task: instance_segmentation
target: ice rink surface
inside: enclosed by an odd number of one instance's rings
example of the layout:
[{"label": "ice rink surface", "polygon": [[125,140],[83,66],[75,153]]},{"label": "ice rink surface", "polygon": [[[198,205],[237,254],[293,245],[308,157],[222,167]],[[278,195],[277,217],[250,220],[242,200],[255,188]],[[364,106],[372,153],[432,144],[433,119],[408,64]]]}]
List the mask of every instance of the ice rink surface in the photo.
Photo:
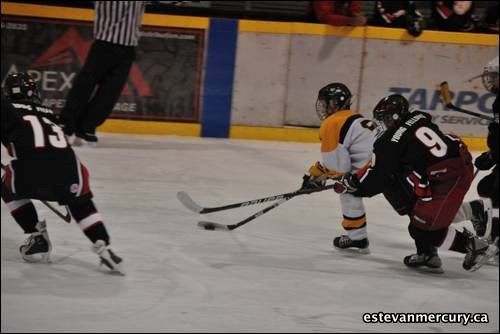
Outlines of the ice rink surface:
[{"label": "ice rink surface", "polygon": [[[407,218],[396,215],[381,196],[365,200],[371,255],[361,255],[333,250],[331,239],[342,232],[339,200],[333,191],[297,197],[251,222],[230,232],[200,230],[196,224],[199,220],[210,220],[231,225],[263,208],[266,204],[203,215],[190,212],[177,201],[176,192],[184,190],[204,206],[217,206],[296,190],[310,164],[319,159],[319,144],[210,139],[206,138],[102,135],[99,148],[76,148],[77,153],[89,169],[96,204],[110,233],[113,248],[124,260],[127,276],[111,276],[98,266],[97,256],[90,251],[90,244],[75,223],[66,224],[38,202],[38,207],[46,219],[54,249],[51,264],[27,264],[19,257],[18,248],[25,238],[2,202],[1,215],[1,332],[499,332],[499,267],[485,266],[472,274],[462,269],[463,255],[440,250],[445,274],[425,274],[407,269],[402,262],[403,257],[414,252],[414,245],[407,231]],[[376,312],[442,312],[488,313],[489,324],[368,324],[363,322],[363,314]],[[475,199],[477,178],[466,198]],[[2,162],[8,161],[2,150]]]}]

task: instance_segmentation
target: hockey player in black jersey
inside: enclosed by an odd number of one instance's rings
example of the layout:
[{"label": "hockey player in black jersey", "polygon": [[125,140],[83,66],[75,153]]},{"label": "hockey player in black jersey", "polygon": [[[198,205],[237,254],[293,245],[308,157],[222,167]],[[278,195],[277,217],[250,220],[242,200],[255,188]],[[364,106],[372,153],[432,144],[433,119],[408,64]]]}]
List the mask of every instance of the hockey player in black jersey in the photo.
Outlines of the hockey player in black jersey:
[{"label": "hockey player in black jersey", "polygon": [[[478,235],[493,241],[499,236],[499,200],[498,177],[498,142],[499,118],[498,101],[496,96],[492,108],[494,116],[494,121],[489,124],[487,140],[488,151],[484,152],[475,159],[474,163],[477,169],[486,171],[492,169],[490,173],[482,178],[478,183],[477,190],[480,199],[465,203],[461,206],[459,221],[469,219],[472,221],[475,230]],[[499,84],[499,57],[497,56],[485,66],[482,76],[482,80],[485,88],[490,92],[497,96]],[[498,266],[498,252],[494,261]]]},{"label": "hockey player in black jersey", "polygon": [[92,195],[89,184],[89,174],[85,166],[81,163],[73,150],[68,144],[61,128],[56,124],[52,110],[42,105],[36,82],[25,72],[8,75],[5,82],[1,111],[1,141],[12,157],[10,164],[6,166],[2,181],[1,196],[17,223],[29,237],[20,249],[23,259],[29,262],[48,261],[52,246],[48,236],[45,220],[40,219],[31,199],[54,201],[67,206],[72,216],[84,233],[91,241],[93,251],[97,253],[103,264],[113,271],[121,272],[122,259],[116,255],[110,247],[110,239],[101,217],[92,200]]},{"label": "hockey player in black jersey", "polygon": [[410,219],[408,230],[416,245],[417,253],[404,257],[404,264],[410,267],[423,267],[434,272],[443,272],[441,262],[437,251],[438,247],[448,249],[466,254],[463,264],[464,269],[473,271],[478,269],[498,248],[485,240],[474,236],[466,230],[461,232],[449,227],[453,220],[473,180],[473,169],[472,158],[464,143],[457,137],[442,133],[429,114],[419,111],[410,112],[408,102],[403,96],[395,94],[384,98],[378,103],[373,112],[375,121],[379,123],[380,134],[375,142],[372,161],[354,174],[346,174],[336,185],[335,191],[339,193],[349,192],[356,196],[369,197],[382,193],[400,215],[408,215]]},{"label": "hockey player in black jersey", "polygon": [[[474,163],[477,168],[481,170],[488,170],[493,168],[492,172],[480,180],[478,184],[477,190],[480,197],[489,199],[492,205],[491,218],[487,220],[491,225],[485,227],[485,236],[493,241],[498,239],[499,235],[499,189],[498,166],[499,120],[498,97],[499,77],[499,56],[488,63],[484,70],[482,77],[485,88],[490,92],[496,95],[493,105],[494,121],[489,124],[488,129],[487,144],[489,150],[477,157]],[[495,257],[498,265],[498,251]]]}]

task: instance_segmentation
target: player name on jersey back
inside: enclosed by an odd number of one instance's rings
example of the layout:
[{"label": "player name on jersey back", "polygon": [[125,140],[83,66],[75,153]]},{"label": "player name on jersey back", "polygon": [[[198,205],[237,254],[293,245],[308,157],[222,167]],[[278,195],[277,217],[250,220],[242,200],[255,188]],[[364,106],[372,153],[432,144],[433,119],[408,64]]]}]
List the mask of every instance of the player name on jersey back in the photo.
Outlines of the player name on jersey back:
[{"label": "player name on jersey back", "polygon": [[44,107],[40,106],[36,106],[28,104],[18,103],[12,103],[12,106],[17,109],[23,109],[31,111],[35,110],[39,112],[49,114],[53,114],[53,112],[51,109]]},{"label": "player name on jersey back", "polygon": [[[401,138],[402,135],[406,132],[408,128],[404,127],[399,127],[401,128],[397,129],[393,136],[392,135],[391,141],[394,142],[398,143]],[[425,119],[426,117],[425,115],[421,114],[417,114],[406,121],[404,124],[410,127],[416,123],[421,119]]]}]

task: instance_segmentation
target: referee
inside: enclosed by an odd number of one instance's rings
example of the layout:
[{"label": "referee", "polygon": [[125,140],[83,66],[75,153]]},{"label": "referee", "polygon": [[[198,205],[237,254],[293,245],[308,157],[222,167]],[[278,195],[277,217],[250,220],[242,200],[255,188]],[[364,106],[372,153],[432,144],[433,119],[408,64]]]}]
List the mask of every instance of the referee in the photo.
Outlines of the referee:
[{"label": "referee", "polygon": [[120,96],[129,74],[132,65],[135,59],[135,49],[138,44],[140,31],[139,30],[145,7],[145,1],[95,1],[94,41],[91,47],[84,65],[73,81],[73,85],[68,94],[65,106],[60,116],[61,125],[73,145],[79,145],[86,142],[94,147],[97,143],[98,139],[95,133],[96,128],[106,120]]}]

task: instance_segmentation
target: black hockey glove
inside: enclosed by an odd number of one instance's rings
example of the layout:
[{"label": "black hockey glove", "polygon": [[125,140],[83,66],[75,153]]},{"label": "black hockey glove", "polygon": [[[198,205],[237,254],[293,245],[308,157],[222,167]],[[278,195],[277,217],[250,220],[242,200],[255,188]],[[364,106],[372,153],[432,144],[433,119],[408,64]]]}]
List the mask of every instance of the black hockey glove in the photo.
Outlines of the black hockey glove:
[{"label": "black hockey glove", "polygon": [[359,186],[359,182],[357,179],[356,175],[348,173],[347,173],[334,183],[334,191],[337,193],[341,194],[348,193],[352,193],[356,192]]},{"label": "black hockey glove", "polygon": [[300,190],[312,189],[319,188],[325,186],[326,182],[326,178],[318,177],[310,176],[312,175],[305,174],[303,177],[303,181]]},{"label": "black hockey glove", "polygon": [[488,170],[492,168],[496,163],[496,162],[491,155],[489,151],[483,153],[475,159],[474,164],[478,170]]}]

